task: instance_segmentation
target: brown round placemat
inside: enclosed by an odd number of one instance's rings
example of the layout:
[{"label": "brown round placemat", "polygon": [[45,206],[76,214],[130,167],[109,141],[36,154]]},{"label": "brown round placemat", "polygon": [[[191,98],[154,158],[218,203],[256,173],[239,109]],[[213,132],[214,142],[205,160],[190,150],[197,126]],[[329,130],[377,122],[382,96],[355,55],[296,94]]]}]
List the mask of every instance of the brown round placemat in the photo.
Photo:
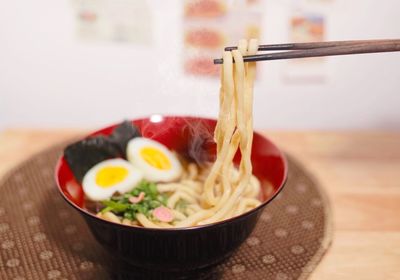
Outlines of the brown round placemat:
[{"label": "brown round placemat", "polygon": [[[82,217],[64,201],[55,186],[53,172],[56,160],[60,154],[64,145],[58,145],[42,152],[31,158],[12,170],[0,181],[0,279],[112,279],[150,279],[136,270],[118,265],[102,248],[91,235]],[[211,270],[202,271],[187,278],[216,279],[272,279],[277,280],[304,279],[308,277],[329,247],[331,240],[331,216],[329,203],[319,185],[304,169],[301,165],[289,157],[289,174],[287,183],[283,191],[266,207],[254,232],[231,258]],[[182,278],[175,275],[174,279]]]}]

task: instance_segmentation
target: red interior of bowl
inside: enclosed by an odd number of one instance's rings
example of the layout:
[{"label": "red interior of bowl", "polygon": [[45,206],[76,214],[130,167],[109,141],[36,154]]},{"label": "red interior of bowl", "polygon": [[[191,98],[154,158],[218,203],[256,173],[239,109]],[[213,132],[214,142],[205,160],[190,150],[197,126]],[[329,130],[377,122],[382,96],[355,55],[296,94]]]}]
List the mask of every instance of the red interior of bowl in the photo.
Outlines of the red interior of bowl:
[{"label": "red interior of bowl", "polygon": [[[216,122],[215,120],[191,117],[162,117],[157,115],[156,117],[134,120],[133,122],[140,130],[144,137],[151,138],[164,144],[170,149],[199,161],[211,161],[215,159],[215,153],[216,147],[213,141],[213,133]],[[276,146],[266,138],[255,132],[254,136],[252,150],[252,157],[253,173],[261,181],[263,189],[263,200],[269,200],[272,196],[278,192],[283,185],[286,178],[287,166],[284,156]],[[58,162],[55,175],[59,188],[67,199],[80,208],[84,208],[84,194],[81,186],[75,179],[66,161],[62,157]],[[110,134],[116,125],[114,125],[95,132],[90,135]],[[270,182],[274,190],[271,194],[267,194],[266,187]],[[241,159],[239,151],[235,158],[235,163]]]}]

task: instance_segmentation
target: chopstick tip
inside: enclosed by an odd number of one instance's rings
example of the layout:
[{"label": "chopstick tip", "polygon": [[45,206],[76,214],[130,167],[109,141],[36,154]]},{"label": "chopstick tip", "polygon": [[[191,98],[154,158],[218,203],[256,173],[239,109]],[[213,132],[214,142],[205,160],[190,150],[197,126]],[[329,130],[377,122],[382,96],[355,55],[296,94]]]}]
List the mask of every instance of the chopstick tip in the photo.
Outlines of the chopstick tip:
[{"label": "chopstick tip", "polygon": [[223,50],[227,51],[231,51],[237,49],[237,47],[235,46],[231,47],[233,46],[229,47],[225,47],[225,49]]},{"label": "chopstick tip", "polygon": [[214,64],[223,64],[223,59],[221,58],[219,59],[214,59],[213,63],[214,61]]}]

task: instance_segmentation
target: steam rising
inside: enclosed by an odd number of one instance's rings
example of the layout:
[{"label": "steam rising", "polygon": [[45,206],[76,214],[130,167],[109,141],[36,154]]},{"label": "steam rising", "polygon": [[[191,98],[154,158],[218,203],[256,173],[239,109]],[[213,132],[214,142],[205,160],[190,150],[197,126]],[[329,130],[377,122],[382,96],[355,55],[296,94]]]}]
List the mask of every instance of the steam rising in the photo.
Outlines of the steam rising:
[{"label": "steam rising", "polygon": [[[216,146],[213,139],[214,129],[214,124],[204,119],[198,119],[191,117],[168,117],[168,121],[164,122],[155,117],[157,121],[151,122],[139,122],[140,129],[144,137],[148,137],[156,140],[162,138],[164,134],[169,134],[174,131],[174,136],[171,141],[179,141],[182,143],[172,143],[176,146],[180,147],[180,149],[176,151],[184,155],[197,164],[201,166],[215,161],[215,150]],[[168,146],[169,143],[164,143]]]},{"label": "steam rising", "polygon": [[184,132],[186,130],[189,135],[188,148],[188,156],[196,163],[201,166],[209,162],[215,162],[215,153],[210,152],[215,150],[215,142],[213,138],[213,133],[214,127],[211,127],[204,122],[199,120],[195,122],[190,122],[186,121],[185,127],[183,129]]}]

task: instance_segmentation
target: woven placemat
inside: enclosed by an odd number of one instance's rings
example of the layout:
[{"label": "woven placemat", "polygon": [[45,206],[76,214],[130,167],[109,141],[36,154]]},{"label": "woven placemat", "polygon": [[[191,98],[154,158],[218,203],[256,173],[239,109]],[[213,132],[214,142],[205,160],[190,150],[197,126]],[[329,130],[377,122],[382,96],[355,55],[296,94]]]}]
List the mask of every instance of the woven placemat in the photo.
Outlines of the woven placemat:
[{"label": "woven placemat", "polygon": [[[41,152],[12,170],[0,181],[0,279],[112,279],[149,279],[149,276],[143,275],[135,269],[122,266],[110,257],[93,238],[82,217],[64,201],[56,189],[53,176],[55,163],[64,145],[59,145]],[[217,279],[272,279],[276,280],[305,279],[311,273],[330,245],[331,239],[331,217],[329,203],[317,182],[306,173],[302,166],[289,157],[289,177],[285,188],[265,209],[254,232],[231,258],[213,269],[200,272],[196,276],[192,275],[188,278]]]}]

